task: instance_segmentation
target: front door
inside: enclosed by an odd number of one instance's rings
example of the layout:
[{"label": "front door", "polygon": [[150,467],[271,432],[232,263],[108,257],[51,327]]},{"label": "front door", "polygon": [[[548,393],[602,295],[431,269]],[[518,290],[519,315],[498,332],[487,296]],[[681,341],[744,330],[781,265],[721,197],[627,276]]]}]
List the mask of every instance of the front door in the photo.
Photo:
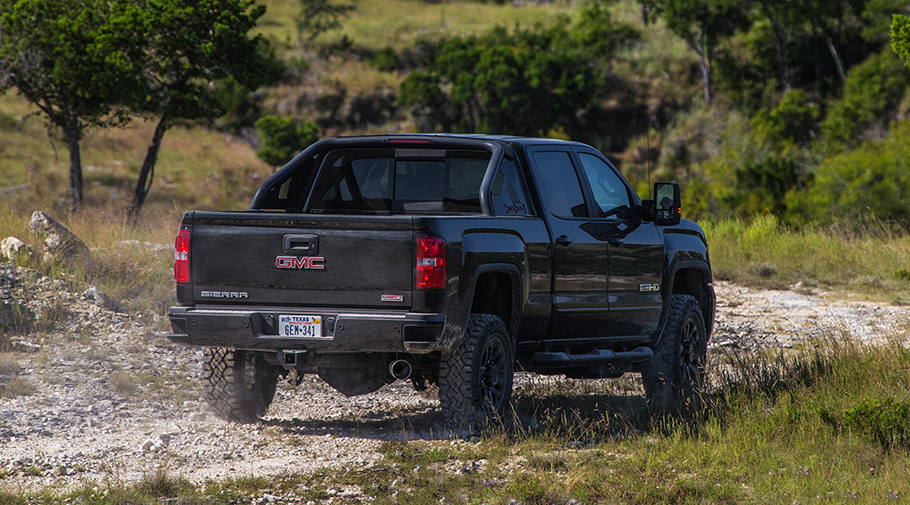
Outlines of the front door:
[{"label": "front door", "polygon": [[661,283],[664,256],[661,236],[654,223],[642,221],[632,209],[636,205],[631,190],[614,168],[594,152],[577,148],[576,153],[588,183],[600,217],[591,227],[598,237],[606,242],[609,260],[609,309],[604,330],[605,337],[636,337],[649,336],[657,329],[662,308]]}]

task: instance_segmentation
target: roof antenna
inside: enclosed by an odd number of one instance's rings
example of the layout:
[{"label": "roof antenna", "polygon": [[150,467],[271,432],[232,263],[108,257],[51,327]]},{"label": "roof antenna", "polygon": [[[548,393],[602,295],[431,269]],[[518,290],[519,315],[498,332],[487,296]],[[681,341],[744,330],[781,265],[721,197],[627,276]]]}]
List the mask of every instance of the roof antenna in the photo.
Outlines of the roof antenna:
[{"label": "roof antenna", "polygon": [[651,171],[651,161],[650,138],[650,129],[651,119],[649,114],[647,122],[647,149],[646,153],[648,174],[648,191],[649,199],[653,198],[652,194]]}]

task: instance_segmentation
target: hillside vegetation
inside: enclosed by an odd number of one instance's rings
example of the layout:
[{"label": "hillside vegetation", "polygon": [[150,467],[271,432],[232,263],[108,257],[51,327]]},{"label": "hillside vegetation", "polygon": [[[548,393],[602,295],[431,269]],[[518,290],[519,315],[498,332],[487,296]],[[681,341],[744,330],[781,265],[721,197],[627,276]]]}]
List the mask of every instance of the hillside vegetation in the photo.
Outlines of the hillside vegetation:
[{"label": "hillside vegetation", "polygon": [[[495,3],[381,0],[358,3],[337,28],[310,39],[296,36],[297,3],[269,1],[255,31],[268,39],[283,70],[277,83],[254,92],[227,80],[215,85],[227,114],[213,121],[183,121],[165,138],[145,210],[136,226],[124,226],[123,215],[155,123],[138,115],[124,127],[87,130],[83,143],[86,209],[68,222],[84,234],[117,242],[139,235],[166,245],[185,209],[244,209],[257,186],[275,169],[255,156],[263,141],[252,124],[269,113],[293,119],[300,126],[312,121],[320,136],[395,131],[487,131],[581,139],[607,152],[642,195],[648,194],[647,180],[677,180],[682,183],[685,216],[707,222],[717,272],[722,278],[778,286],[800,283],[860,290],[897,301],[908,300],[910,259],[904,226],[910,210],[910,170],[906,169],[910,71],[891,47],[888,32],[892,14],[907,13],[907,2],[844,2],[826,12],[823,41],[806,13],[791,13],[780,34],[787,43],[789,91],[784,91],[775,54],[775,31],[758,7],[738,6],[735,26],[722,25],[713,40],[712,102],[706,104],[697,53],[657,3],[578,1]],[[4,204],[0,235],[23,235],[29,214],[39,208],[67,222],[67,152],[59,131],[48,128],[37,110],[12,89],[0,98],[0,191]],[[157,260],[160,282],[166,282],[168,260]],[[802,243],[818,243],[818,252],[806,255]],[[781,246],[775,236],[794,241],[794,248]],[[290,146],[272,153],[294,152],[306,146]],[[750,245],[743,238],[754,235],[762,237]]]},{"label": "hillside vegetation", "polygon": [[[31,212],[41,209],[62,221],[91,248],[91,259],[74,265],[44,260],[40,253],[18,262],[65,283],[76,294],[95,284],[125,311],[143,315],[163,336],[165,307],[173,301],[172,244],[182,213],[189,209],[242,209],[275,167],[256,156],[264,145],[274,154],[289,146],[272,146],[263,125],[291,125],[297,139],[364,133],[465,130],[572,138],[604,150],[643,196],[650,180],[677,180],[683,185],[684,217],[698,219],[707,232],[715,278],[774,288],[821,289],[903,305],[910,303],[910,117],[909,24],[910,0],[809,2],[765,1],[485,1],[361,0],[336,29],[311,37],[296,32],[299,3],[269,0],[254,32],[268,41],[281,77],[255,91],[228,77],[204,82],[226,112],[219,117],[177,120],[164,138],[147,202],[136,223],[126,219],[134,186],[157,121],[152,115],[136,114],[122,127],[86,130],[82,142],[85,194],[82,209],[71,214],[67,188],[69,164],[65,139],[13,88],[0,97],[0,238],[16,235],[40,252],[42,243],[27,230]],[[693,419],[652,419],[644,410],[635,379],[597,382],[564,381],[517,394],[522,420],[469,441],[386,442],[373,466],[267,478],[258,475],[197,485],[157,469],[138,482],[87,483],[79,489],[21,490],[6,469],[0,467],[0,504],[91,503],[275,503],[275,494],[300,503],[689,503],[903,503],[908,499],[910,467],[910,356],[902,329],[882,346],[863,346],[841,330],[793,349],[747,353],[732,347],[713,347],[707,410]],[[6,334],[0,341],[0,365],[15,372],[22,397],[30,392]],[[127,386],[140,379],[121,372]],[[273,443],[293,443],[276,435]]]}]

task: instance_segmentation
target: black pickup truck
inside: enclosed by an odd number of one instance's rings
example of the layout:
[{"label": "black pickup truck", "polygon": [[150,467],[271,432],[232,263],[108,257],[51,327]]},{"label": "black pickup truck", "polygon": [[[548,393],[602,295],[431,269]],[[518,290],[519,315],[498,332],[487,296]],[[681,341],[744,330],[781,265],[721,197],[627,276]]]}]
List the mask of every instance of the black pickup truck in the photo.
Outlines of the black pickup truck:
[{"label": "black pickup truck", "polygon": [[603,154],[585,144],[548,139],[472,135],[400,134],[327,139],[313,144],[262,184],[247,212],[186,212],[177,235],[175,271],[177,305],[168,309],[175,342],[205,347],[204,373],[212,405],[222,418],[255,421],[271,403],[279,376],[298,382],[304,373],[316,374],[345,395],[366,394],[394,381],[410,379],[418,391],[436,388],[447,421],[455,427],[475,427],[504,412],[510,401],[514,369],[579,378],[618,377],[628,372],[641,372],[650,406],[660,412],[676,411],[688,403],[703,380],[707,343],[713,326],[715,298],[705,235],[696,223],[680,219],[680,192],[677,183],[655,183],[656,200],[642,200]]}]

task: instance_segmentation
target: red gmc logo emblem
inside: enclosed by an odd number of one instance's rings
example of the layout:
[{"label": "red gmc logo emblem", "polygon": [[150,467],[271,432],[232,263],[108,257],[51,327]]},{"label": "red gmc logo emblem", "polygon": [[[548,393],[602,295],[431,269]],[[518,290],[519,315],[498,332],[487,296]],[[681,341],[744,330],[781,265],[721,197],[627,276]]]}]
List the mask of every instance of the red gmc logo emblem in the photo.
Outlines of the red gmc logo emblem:
[{"label": "red gmc logo emblem", "polygon": [[307,257],[287,256],[277,256],[276,259],[275,266],[280,269],[320,270],[324,270],[325,268],[324,264],[325,258],[311,256]]}]

